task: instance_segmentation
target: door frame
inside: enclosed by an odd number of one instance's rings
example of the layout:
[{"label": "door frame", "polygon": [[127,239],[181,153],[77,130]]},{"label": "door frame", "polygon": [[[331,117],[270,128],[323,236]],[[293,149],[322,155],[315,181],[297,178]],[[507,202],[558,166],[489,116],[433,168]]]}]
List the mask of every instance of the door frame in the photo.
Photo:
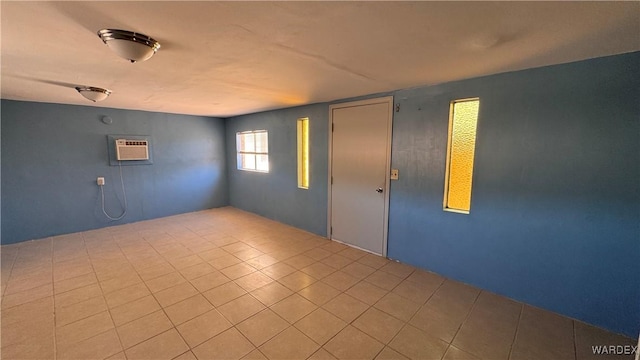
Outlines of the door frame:
[{"label": "door frame", "polygon": [[[393,96],[387,96],[385,97],[375,98],[356,101],[333,104],[329,106],[328,157],[328,197],[327,220],[327,234],[329,239],[333,241],[332,232],[332,182],[333,132],[333,113],[335,109],[384,103],[388,104],[388,122],[386,148],[387,148],[386,154],[385,167],[386,173],[384,189],[384,212],[383,235],[383,251],[382,256],[386,258],[387,254],[388,220],[389,216],[390,184],[391,152],[393,116]],[[369,252],[369,251],[347,243],[347,245]]]}]

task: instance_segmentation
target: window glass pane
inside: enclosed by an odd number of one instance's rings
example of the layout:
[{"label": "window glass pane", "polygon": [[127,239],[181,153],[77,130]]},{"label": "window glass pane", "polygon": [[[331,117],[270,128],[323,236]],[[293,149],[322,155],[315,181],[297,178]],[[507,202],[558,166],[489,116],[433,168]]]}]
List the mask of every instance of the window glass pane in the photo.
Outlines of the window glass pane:
[{"label": "window glass pane", "polygon": [[298,119],[297,126],[298,152],[298,187],[301,188],[308,189],[309,185],[309,120],[305,118],[303,119]]},{"label": "window glass pane", "polygon": [[267,153],[268,151],[268,133],[266,132],[259,132],[255,134],[255,150],[250,150],[260,153]]},{"label": "window glass pane", "polygon": [[256,170],[261,171],[268,172],[269,168],[268,155],[256,155],[255,163],[256,165]]},{"label": "window glass pane", "polygon": [[256,155],[252,154],[242,154],[243,160],[243,168],[246,169],[251,170],[255,170],[256,168]]},{"label": "window glass pane", "polygon": [[244,134],[245,141],[244,141],[242,150],[240,151],[249,152],[254,152],[255,150],[255,134],[251,133],[247,133],[249,134]]},{"label": "window glass pane", "polygon": [[457,210],[468,213],[470,210],[471,199],[473,170],[479,102],[478,98],[468,100],[454,101],[451,108],[448,153],[448,164],[446,184],[445,203],[445,209]]}]

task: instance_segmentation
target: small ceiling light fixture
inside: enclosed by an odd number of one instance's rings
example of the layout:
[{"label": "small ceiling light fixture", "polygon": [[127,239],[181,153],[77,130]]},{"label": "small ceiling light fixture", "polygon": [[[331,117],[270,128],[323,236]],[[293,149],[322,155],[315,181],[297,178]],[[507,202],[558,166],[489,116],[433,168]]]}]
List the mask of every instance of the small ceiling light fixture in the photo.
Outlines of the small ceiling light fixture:
[{"label": "small ceiling light fixture", "polygon": [[120,56],[134,63],[138,61],[144,61],[152,57],[158,50],[161,46],[159,42],[146,35],[125,30],[109,29],[101,29],[97,34],[110,49]]},{"label": "small ceiling light fixture", "polygon": [[84,97],[89,100],[93,102],[101,101],[107,98],[112,92],[111,90],[95,87],[78,86],[74,88]]}]

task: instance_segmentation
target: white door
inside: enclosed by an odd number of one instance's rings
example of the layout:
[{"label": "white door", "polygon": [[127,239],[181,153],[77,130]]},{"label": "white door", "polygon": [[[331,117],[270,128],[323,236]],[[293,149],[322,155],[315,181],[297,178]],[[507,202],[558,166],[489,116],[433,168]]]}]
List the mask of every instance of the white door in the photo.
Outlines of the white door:
[{"label": "white door", "polygon": [[386,248],[389,164],[390,159],[392,102],[391,97],[330,106],[330,119],[332,123],[331,147],[330,212],[330,238],[377,254],[386,255]]}]

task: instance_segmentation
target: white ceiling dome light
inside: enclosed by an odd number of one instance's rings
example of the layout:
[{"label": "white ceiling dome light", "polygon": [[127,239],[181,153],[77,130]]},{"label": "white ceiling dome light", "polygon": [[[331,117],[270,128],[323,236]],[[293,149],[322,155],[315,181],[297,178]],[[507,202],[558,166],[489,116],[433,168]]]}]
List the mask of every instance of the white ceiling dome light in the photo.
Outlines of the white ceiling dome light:
[{"label": "white ceiling dome light", "polygon": [[96,87],[78,86],[74,88],[84,97],[89,100],[93,102],[98,102],[106,99],[113,91]]},{"label": "white ceiling dome light", "polygon": [[109,29],[101,29],[97,34],[110,49],[120,56],[134,63],[140,61],[144,61],[152,57],[158,50],[161,46],[159,42],[146,35],[125,30]]}]

